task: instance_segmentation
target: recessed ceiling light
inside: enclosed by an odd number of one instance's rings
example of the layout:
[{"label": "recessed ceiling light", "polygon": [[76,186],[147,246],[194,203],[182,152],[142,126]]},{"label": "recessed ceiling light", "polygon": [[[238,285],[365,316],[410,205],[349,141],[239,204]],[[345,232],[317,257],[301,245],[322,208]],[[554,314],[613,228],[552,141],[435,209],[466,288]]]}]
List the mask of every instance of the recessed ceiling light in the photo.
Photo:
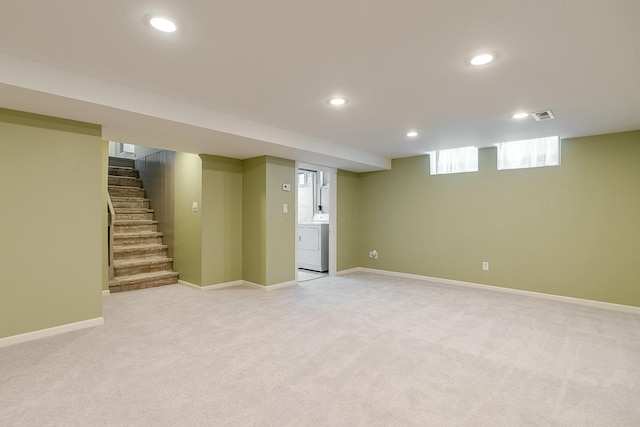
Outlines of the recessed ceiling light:
[{"label": "recessed ceiling light", "polygon": [[525,118],[529,116],[529,113],[517,113],[512,116],[513,119],[521,119]]},{"label": "recessed ceiling light", "polygon": [[346,104],[346,99],[340,97],[336,97],[329,100],[329,103],[334,106],[340,106]]},{"label": "recessed ceiling light", "polygon": [[470,61],[471,64],[477,66],[481,65],[485,65],[493,61],[495,57],[491,54],[479,54],[481,55],[474,56]]},{"label": "recessed ceiling light", "polygon": [[418,136],[418,132],[414,131],[410,131],[406,133],[407,137],[411,137],[412,138]]},{"label": "recessed ceiling light", "polygon": [[175,23],[168,19],[159,17],[154,17],[149,20],[150,25],[156,29],[163,32],[174,32],[178,29]]}]

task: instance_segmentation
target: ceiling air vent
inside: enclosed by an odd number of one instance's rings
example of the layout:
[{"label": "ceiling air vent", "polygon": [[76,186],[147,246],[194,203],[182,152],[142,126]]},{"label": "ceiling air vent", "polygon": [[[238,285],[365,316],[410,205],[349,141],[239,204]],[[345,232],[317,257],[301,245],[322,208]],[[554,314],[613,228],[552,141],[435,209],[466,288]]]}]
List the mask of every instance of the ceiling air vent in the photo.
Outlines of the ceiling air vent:
[{"label": "ceiling air vent", "polygon": [[545,111],[533,112],[532,111],[531,116],[537,121],[542,121],[551,120],[555,118],[551,110],[543,110]]}]

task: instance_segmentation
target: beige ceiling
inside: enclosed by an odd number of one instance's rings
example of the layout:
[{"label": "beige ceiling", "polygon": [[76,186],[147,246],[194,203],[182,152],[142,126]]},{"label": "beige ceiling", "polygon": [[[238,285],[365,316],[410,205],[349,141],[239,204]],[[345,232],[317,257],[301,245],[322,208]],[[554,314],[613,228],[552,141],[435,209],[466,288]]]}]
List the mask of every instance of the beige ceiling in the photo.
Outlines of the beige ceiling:
[{"label": "beige ceiling", "polygon": [[[419,155],[434,149],[473,145],[480,147],[507,140],[558,134],[563,138],[611,132],[640,129],[640,0],[395,0],[296,0],[246,1],[162,0],[150,1],[120,0],[98,1],[76,0],[0,0],[0,106],[102,124],[105,138],[161,148],[244,158],[267,154],[359,171],[389,168],[391,158]],[[150,28],[144,20],[153,13],[173,17],[180,27],[176,34],[162,34]],[[530,118],[518,121],[509,118],[514,112],[552,109],[557,119],[539,123]],[[487,51],[497,54],[496,62],[476,69],[466,62],[474,54]],[[329,107],[326,99],[339,93],[350,101],[341,108]],[[421,134],[412,140],[404,136],[410,128]]]}]

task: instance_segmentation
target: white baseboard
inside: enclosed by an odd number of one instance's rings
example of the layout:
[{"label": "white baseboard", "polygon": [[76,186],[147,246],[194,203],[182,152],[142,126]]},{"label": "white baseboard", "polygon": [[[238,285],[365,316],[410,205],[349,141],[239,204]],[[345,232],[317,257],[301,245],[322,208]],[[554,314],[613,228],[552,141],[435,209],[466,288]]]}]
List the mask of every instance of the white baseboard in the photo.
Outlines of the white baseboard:
[{"label": "white baseboard", "polygon": [[298,284],[298,280],[293,280],[295,281],[284,282],[277,284],[265,286],[266,290],[270,291],[287,287],[294,286]]},{"label": "white baseboard", "polygon": [[426,276],[375,269],[360,267],[348,270],[344,270],[341,274],[347,274],[361,272],[425,281],[442,284],[468,287],[493,291],[516,294],[536,298],[556,301],[617,311],[636,314],[640,314],[640,307],[618,304],[578,298],[536,292],[483,284]]},{"label": "white baseboard", "polygon": [[336,276],[340,276],[364,271],[363,268],[359,267],[355,267],[357,268],[353,268],[345,270],[338,271],[336,272]]},{"label": "white baseboard", "polygon": [[266,286],[247,281],[241,280],[230,282],[211,285],[201,286],[196,285],[182,280],[178,280],[178,284],[194,289],[202,291],[220,289],[235,286],[246,285],[257,289],[264,290],[273,290],[296,285],[299,283],[296,281],[285,282],[273,285]]},{"label": "white baseboard", "polygon": [[266,290],[266,286],[264,285],[259,284],[243,280],[242,283],[243,285],[248,286],[253,288],[262,290]]},{"label": "white baseboard", "polygon": [[102,296],[106,296],[110,295],[110,290],[102,290]]},{"label": "white baseboard", "polygon": [[242,285],[244,281],[240,280],[236,281],[217,284],[201,286],[196,285],[182,280],[178,280],[178,284],[194,289],[202,291],[212,290],[225,288],[229,287]]},{"label": "white baseboard", "polygon": [[279,283],[280,284],[268,285],[269,286],[254,283],[252,282],[246,281],[242,281],[244,285],[252,287],[256,289],[258,289],[268,291],[274,290],[286,287],[293,286],[298,284],[298,282],[294,280],[294,281]]},{"label": "white baseboard", "polygon": [[86,320],[53,327],[16,335],[3,338],[0,338],[0,348],[12,345],[39,339],[65,333],[92,327],[99,326],[104,324],[104,318],[102,317],[95,318]]}]

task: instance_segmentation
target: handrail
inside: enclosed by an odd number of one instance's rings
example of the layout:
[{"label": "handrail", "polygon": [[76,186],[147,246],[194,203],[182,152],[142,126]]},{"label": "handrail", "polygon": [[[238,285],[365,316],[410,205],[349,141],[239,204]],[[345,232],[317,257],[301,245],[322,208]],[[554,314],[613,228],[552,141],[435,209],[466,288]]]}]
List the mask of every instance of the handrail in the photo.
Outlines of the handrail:
[{"label": "handrail", "polygon": [[109,258],[108,262],[109,270],[109,279],[113,278],[113,248],[114,232],[115,212],[110,195],[107,192],[108,216],[108,223],[109,235],[108,240]]},{"label": "handrail", "polygon": [[109,220],[109,226],[113,225],[113,223],[115,220],[115,213],[111,198],[109,194],[107,194],[107,200],[109,215],[110,213]]}]

